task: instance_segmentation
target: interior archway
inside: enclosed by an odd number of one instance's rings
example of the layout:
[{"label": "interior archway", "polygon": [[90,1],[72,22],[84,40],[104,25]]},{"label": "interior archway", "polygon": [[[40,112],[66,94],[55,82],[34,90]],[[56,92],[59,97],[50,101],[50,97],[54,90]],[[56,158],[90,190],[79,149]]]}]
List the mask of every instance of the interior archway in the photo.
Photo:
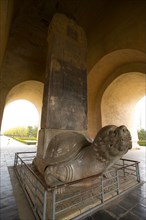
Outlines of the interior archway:
[{"label": "interior archway", "polygon": [[39,125],[38,125],[40,128],[40,124],[41,116],[42,106],[43,90],[44,84],[38,81],[30,80],[29,81],[25,81],[17,85],[11,89],[7,96],[5,106],[12,102],[16,100],[23,99],[24,99],[32,103],[36,108],[39,114]]},{"label": "interior archway", "polygon": [[137,102],[144,96],[145,96],[146,91],[145,82],[145,74],[136,72],[128,72],[130,73],[125,73],[116,78],[107,88],[103,94],[101,104],[102,126],[104,126],[108,124],[114,124],[118,126],[123,124],[127,126],[129,129],[131,133],[133,142],[133,146],[136,146],[137,140],[137,129],[135,119],[135,110]]},{"label": "interior archway", "polygon": [[[145,71],[146,65],[145,67],[146,54],[141,51],[136,50],[132,49],[120,49],[122,50],[117,50],[110,53],[106,55],[96,63],[89,73],[88,76],[88,131],[90,135],[94,138],[98,130],[102,127],[101,110],[101,99],[103,94],[106,89],[112,82],[116,78],[124,73],[134,72],[141,73],[145,73]],[[143,81],[145,82],[145,80],[143,77]]]},{"label": "interior archway", "polygon": [[6,105],[3,116],[2,127],[2,132],[9,131],[7,130],[15,128],[20,127],[31,127],[36,130],[38,130],[37,129],[39,122],[39,115],[38,111],[34,105],[30,102],[24,99],[21,99],[13,101],[12,102],[7,105]]}]

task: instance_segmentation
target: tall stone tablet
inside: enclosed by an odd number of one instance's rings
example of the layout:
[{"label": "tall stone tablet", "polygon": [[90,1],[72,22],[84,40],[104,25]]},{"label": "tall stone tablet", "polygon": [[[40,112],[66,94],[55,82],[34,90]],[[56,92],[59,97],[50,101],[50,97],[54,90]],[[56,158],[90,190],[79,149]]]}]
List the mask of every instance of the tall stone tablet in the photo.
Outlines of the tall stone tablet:
[{"label": "tall stone tablet", "polygon": [[86,42],[85,35],[81,27],[78,26],[74,21],[69,19],[61,14],[56,14],[53,19],[49,27],[48,38],[48,55],[46,71],[46,77],[44,95],[43,109],[42,116],[42,128],[56,129],[77,130],[87,130],[87,92],[86,55]]},{"label": "tall stone tablet", "polygon": [[44,89],[43,103],[41,125],[41,129],[39,133],[39,137],[37,155],[37,161],[40,160],[45,159],[45,155],[50,141],[54,136],[60,132],[73,131],[77,131],[84,134],[87,129],[87,73],[86,64],[87,44],[85,34],[82,28],[76,24],[74,20],[68,18],[62,14],[56,14],[53,18],[49,26],[48,35],[48,52],[46,68],[46,73]]}]

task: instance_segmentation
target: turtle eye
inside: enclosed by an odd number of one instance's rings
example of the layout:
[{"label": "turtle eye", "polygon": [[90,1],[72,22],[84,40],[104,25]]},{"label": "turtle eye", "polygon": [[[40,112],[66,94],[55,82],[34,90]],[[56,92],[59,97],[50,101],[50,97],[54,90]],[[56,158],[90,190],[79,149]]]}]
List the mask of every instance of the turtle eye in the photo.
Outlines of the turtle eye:
[{"label": "turtle eye", "polygon": [[112,148],[113,146],[113,144],[111,144],[110,143],[109,148]]}]

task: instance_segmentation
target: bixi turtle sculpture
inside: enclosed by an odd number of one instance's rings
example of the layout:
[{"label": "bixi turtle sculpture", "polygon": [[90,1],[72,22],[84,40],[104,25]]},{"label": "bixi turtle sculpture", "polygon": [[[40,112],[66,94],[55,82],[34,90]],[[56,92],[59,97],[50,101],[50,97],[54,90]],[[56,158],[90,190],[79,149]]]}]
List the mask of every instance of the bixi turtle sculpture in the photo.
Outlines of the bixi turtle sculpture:
[{"label": "bixi turtle sculpture", "polygon": [[46,156],[45,161],[49,161],[44,171],[44,175],[47,185],[51,186],[55,186],[61,183],[65,183],[77,180],[88,177],[93,175],[100,174],[108,168],[115,163],[115,161],[121,158],[128,150],[132,148],[131,137],[129,130],[123,125],[119,127],[113,125],[109,125],[102,128],[97,134],[93,142],[91,142],[85,138],[85,136],[76,132],[67,133],[61,133],[55,136],[50,142]]}]

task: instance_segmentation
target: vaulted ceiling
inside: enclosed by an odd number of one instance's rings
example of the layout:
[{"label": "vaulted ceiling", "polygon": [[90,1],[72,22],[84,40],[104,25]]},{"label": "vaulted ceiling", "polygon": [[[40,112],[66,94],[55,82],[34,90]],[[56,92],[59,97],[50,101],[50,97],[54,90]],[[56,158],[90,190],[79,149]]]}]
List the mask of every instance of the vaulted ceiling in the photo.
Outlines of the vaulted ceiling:
[{"label": "vaulted ceiling", "polygon": [[[125,1],[119,0],[71,0],[20,0],[0,0],[0,12],[1,16],[0,23],[0,65],[4,56],[8,41],[8,37],[17,35],[19,39],[20,38],[26,37],[30,37],[30,27],[34,33],[39,31],[43,31],[44,35],[38,36],[42,42],[43,42],[47,34],[47,28],[51,20],[54,13],[58,12],[66,14],[69,17],[75,20],[85,31],[87,36],[89,53],[88,54],[88,68],[90,69],[95,63],[104,53],[103,48],[110,51],[112,46],[112,50],[116,50],[118,47],[118,39],[120,42],[120,31],[123,39],[121,45],[121,41],[119,46],[124,48],[129,44],[135,49],[141,50],[145,52],[146,31],[145,30],[146,17],[145,13],[146,9],[146,0],[129,0]],[[112,45],[108,45],[107,38],[112,42]],[[101,46],[96,44],[101,40]],[[38,43],[37,40],[34,40],[34,43]],[[98,51],[98,56],[96,51],[96,47]],[[114,38],[112,37],[114,32]],[[132,37],[132,42],[131,39],[131,35]],[[101,47],[102,49],[100,54]]]}]

